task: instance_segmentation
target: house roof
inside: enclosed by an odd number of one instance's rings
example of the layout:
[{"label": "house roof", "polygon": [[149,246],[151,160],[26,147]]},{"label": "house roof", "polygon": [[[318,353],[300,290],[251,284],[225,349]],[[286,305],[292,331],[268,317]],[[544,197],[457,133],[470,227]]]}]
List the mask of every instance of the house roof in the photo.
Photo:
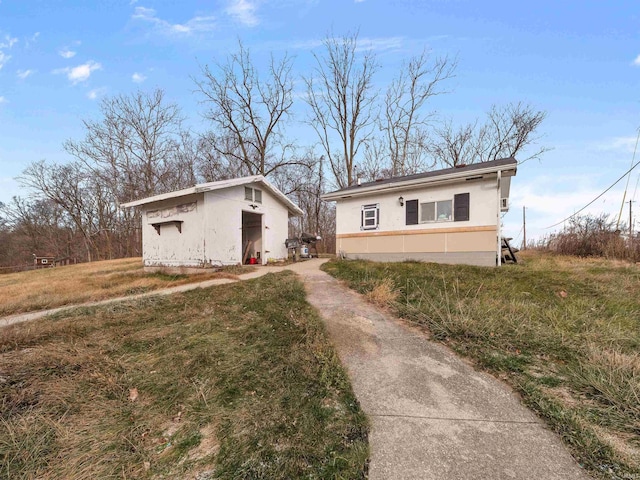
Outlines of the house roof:
[{"label": "house roof", "polygon": [[303,211],[294,203],[286,197],[287,196],[269,182],[261,175],[250,176],[199,184],[189,188],[166,193],[153,196],[121,204],[121,206],[127,208],[139,206],[161,201],[204,192],[225,189],[231,187],[257,183],[261,185],[264,189],[268,191],[282,203],[286,206],[292,216],[299,216],[303,215]]},{"label": "house roof", "polygon": [[386,190],[400,190],[438,183],[446,183],[463,180],[473,177],[481,177],[486,174],[492,174],[501,171],[508,176],[515,175],[517,168],[517,160],[512,157],[490,161],[426,172],[417,174],[374,181],[351,186],[322,195],[323,200],[335,200]]}]

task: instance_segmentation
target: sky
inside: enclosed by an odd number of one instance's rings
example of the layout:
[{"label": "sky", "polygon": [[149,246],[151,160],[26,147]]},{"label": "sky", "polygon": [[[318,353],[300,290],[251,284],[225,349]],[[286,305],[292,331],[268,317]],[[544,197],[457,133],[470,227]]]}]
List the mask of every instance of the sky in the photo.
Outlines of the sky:
[{"label": "sky", "polygon": [[[430,106],[442,118],[451,119],[454,125],[481,119],[491,106],[523,101],[548,114],[540,129],[540,144],[551,149],[539,159],[522,163],[512,183],[509,213],[503,218],[505,233],[518,243],[522,241],[522,210],[526,207],[528,238],[540,238],[562,227],[547,228],[579,210],[631,167],[640,123],[640,4],[634,2],[539,0],[535,2],[456,0],[225,0],[221,1],[109,0],[98,2],[45,0],[0,0],[0,202],[7,202],[15,195],[28,196],[15,179],[29,163],[43,159],[61,163],[71,160],[62,147],[64,140],[83,138],[83,120],[98,120],[100,98],[162,88],[170,101],[178,104],[194,132],[208,128],[194,83],[204,65],[222,62],[241,39],[260,67],[272,53],[276,58],[286,53],[294,57],[298,99],[305,95],[301,76],[313,72],[313,52],[321,53],[321,40],[328,34],[342,35],[358,31],[360,46],[373,50],[381,67],[374,80],[381,91],[401,66],[402,60],[427,49],[435,56],[457,57],[455,77],[447,84],[448,94],[437,97]],[[617,220],[626,185],[626,178],[584,212],[609,214]],[[304,128],[305,111],[299,100],[288,130],[298,143],[305,146],[317,141],[311,128]],[[631,174],[626,199],[640,200],[639,167]],[[628,220],[628,204],[622,218]],[[640,204],[632,205],[640,213]]]}]

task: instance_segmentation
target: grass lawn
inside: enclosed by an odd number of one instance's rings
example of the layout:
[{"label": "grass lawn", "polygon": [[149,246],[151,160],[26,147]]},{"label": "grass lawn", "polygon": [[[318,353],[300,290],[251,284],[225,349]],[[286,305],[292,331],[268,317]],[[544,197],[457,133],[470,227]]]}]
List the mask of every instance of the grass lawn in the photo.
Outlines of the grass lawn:
[{"label": "grass lawn", "polygon": [[582,259],[527,252],[520,264],[493,268],[415,263],[375,263],[360,261],[334,261],[324,265],[323,269],[346,282],[374,302],[388,306],[401,316],[426,327],[433,339],[443,342],[506,381],[522,394],[525,403],[536,411],[565,441],[581,464],[600,478],[623,479],[640,478],[640,268],[635,265],[601,259]]},{"label": "grass lawn", "polygon": [[50,268],[10,274],[0,275],[0,317],[18,313],[58,307],[68,305],[142,293],[162,288],[217,278],[236,278],[235,274],[251,271],[254,267],[227,267],[221,270],[189,275],[172,275],[159,272],[155,273],[144,272],[141,258],[121,259],[86,263],[62,267]]},{"label": "grass lawn", "polygon": [[292,272],[272,273],[255,280],[161,297],[146,298],[105,306],[71,310],[53,317],[3,328],[0,343],[0,478],[23,479],[121,479],[144,478],[227,479],[364,478],[368,459],[367,422],[353,394],[346,375],[315,311],[306,302],[303,286]]}]

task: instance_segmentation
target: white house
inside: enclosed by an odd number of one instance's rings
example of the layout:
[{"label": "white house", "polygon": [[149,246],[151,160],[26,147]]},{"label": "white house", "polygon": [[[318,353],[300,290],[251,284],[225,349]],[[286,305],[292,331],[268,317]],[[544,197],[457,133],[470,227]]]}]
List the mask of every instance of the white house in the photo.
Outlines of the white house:
[{"label": "white house", "polygon": [[288,217],[303,215],[302,210],[262,176],[259,175],[196,185],[193,187],[122,204],[122,207],[140,207],[142,211],[142,238],[144,267],[201,267],[239,264],[249,258],[254,258],[256,263],[265,264],[270,259],[280,259],[287,258],[286,240],[288,236]]},{"label": "white house", "polygon": [[459,263],[489,266],[499,265],[501,261],[501,213],[508,210],[511,178],[516,174],[517,162],[514,158],[502,159],[355,185],[323,195],[324,200],[336,202],[336,252],[347,257],[384,261],[418,260],[445,263]]}]

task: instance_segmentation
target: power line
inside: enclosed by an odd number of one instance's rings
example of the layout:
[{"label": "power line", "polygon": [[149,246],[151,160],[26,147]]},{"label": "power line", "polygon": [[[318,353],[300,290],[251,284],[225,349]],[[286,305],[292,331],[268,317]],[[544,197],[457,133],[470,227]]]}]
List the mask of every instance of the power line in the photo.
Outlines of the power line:
[{"label": "power line", "polygon": [[[620,211],[616,225],[616,230],[618,229],[622,214],[623,209],[626,202],[626,197],[628,189],[630,177],[630,173],[627,179],[627,184],[626,184],[620,209]],[[640,139],[640,129],[638,129],[638,134],[636,140],[633,154],[631,162],[631,166],[634,163],[637,150],[638,142]]]},{"label": "power line", "polygon": [[544,228],[549,229],[561,224],[566,221],[574,217],[581,212],[587,208],[600,198],[610,190],[622,180],[622,179],[639,165],[640,165],[640,161],[638,161],[612,184],[595,198],[590,202],[579,210],[575,212],[571,215],[556,223],[552,225]]}]

